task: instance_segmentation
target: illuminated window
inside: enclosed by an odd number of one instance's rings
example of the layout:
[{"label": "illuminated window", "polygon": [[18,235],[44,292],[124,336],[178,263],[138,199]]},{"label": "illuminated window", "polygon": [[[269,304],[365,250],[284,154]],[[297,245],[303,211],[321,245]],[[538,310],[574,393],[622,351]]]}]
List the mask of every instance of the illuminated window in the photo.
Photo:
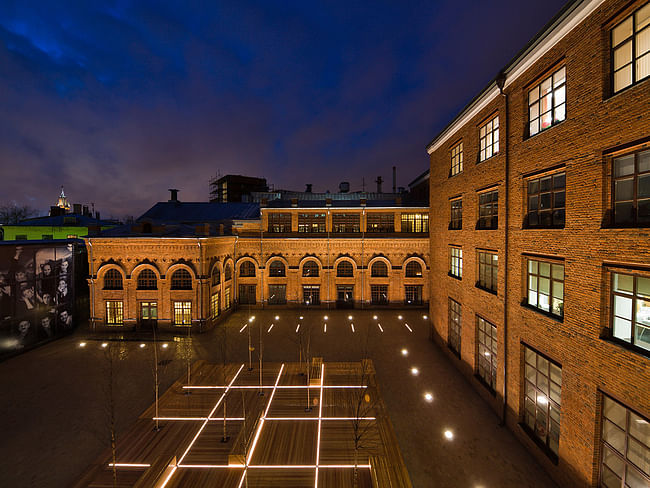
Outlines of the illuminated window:
[{"label": "illuminated window", "polygon": [[413,233],[427,233],[429,230],[429,215],[420,213],[402,213],[401,216],[401,220],[402,232]]},{"label": "illuminated window", "polygon": [[498,229],[498,190],[492,190],[494,191],[484,192],[479,194],[479,219],[477,225],[478,229]]},{"label": "illuminated window", "polygon": [[480,379],[490,388],[492,392],[495,392],[497,379],[497,330],[496,326],[487,321],[482,318],[477,316],[477,342],[478,346],[477,363],[477,372]]},{"label": "illuminated window", "polygon": [[643,349],[650,352],[650,278],[626,273],[612,273],[612,322],[611,331],[612,337]]},{"label": "illuminated window", "polygon": [[388,296],[388,285],[371,285],[371,303],[378,305],[385,305],[389,303]]},{"label": "illuminated window", "polygon": [[412,260],[407,263],[405,273],[406,277],[422,277],[422,268],[419,262]]},{"label": "illuminated window", "polygon": [[303,264],[302,273],[302,277],[319,277],[319,267],[318,263],[314,260],[308,260]]},{"label": "illuminated window", "polygon": [[239,273],[240,277],[255,277],[256,273],[255,266],[253,262],[249,261],[244,261],[240,266],[240,271]]},{"label": "illuminated window", "polygon": [[139,273],[137,281],[137,289],[144,290],[157,290],[157,276],[152,270],[148,269],[144,269]]},{"label": "illuminated window", "polygon": [[448,300],[448,346],[460,357],[461,345],[461,304],[450,298]]},{"label": "illuminated window", "polygon": [[353,289],[353,285],[337,285],[337,302],[341,305],[351,305],[354,301]]},{"label": "illuminated window", "polygon": [[68,234],[67,237],[69,239],[74,239],[78,238],[78,235],[74,234]]},{"label": "illuminated window", "polygon": [[287,233],[291,232],[291,224],[292,222],[291,213],[268,213],[268,232],[273,233]]},{"label": "illuminated window", "polygon": [[405,285],[405,305],[421,305],[423,302],[423,285]]},{"label": "illuminated window", "polygon": [[231,308],[232,304],[231,291],[231,287],[226,287],[224,291],[224,309],[227,310]]},{"label": "illuminated window", "polygon": [[298,233],[326,233],[326,215],[323,213],[302,213],[298,215]]},{"label": "illuminated window", "polygon": [[450,201],[450,217],[449,230],[457,230],[462,229],[462,199],[458,199]]},{"label": "illuminated window", "polygon": [[566,70],[563,66],[528,92],[529,128],[529,136],[532,136],[566,119]]},{"label": "illuminated window", "polygon": [[104,290],[119,290],[123,289],[123,285],[122,274],[118,270],[114,269],[109,269],[106,273],[104,277]]},{"label": "illuminated window", "polygon": [[461,142],[455,146],[451,150],[451,163],[450,176],[453,176],[463,171],[463,143]]},{"label": "illuminated window", "polygon": [[650,76],[650,3],[645,4],[631,15],[619,23],[611,32],[611,54],[613,73],[613,89],[615,93]]},{"label": "illuminated window", "polygon": [[541,445],[545,447],[554,459],[558,457],[560,430],[561,406],[561,367],[530,348],[524,346],[525,356],[524,383],[524,425],[528,433]]},{"label": "illuminated window", "polygon": [[613,181],[614,221],[615,225],[650,226],[650,149],[618,157],[613,159]]},{"label": "illuminated window", "polygon": [[270,264],[269,269],[269,276],[272,277],[284,277],[286,274],[285,267],[284,263],[278,260],[275,260]]},{"label": "illuminated window", "polygon": [[454,277],[461,279],[462,275],[463,262],[462,249],[458,247],[450,246],[450,269],[449,274]]},{"label": "illuminated window", "polygon": [[499,152],[499,117],[497,115],[479,128],[479,161],[483,161],[493,156]]},{"label": "illuminated window", "polygon": [[394,214],[390,213],[368,213],[366,219],[367,217],[367,232],[390,233],[394,232]]},{"label": "illuminated window", "polygon": [[346,214],[332,213],[332,231],[336,233],[355,233],[360,232],[360,214]]},{"label": "illuminated window", "polygon": [[645,487],[650,486],[650,424],[648,420],[607,396],[603,394],[602,415],[601,460],[601,486],[622,488],[631,487]]},{"label": "illuminated window", "polygon": [[541,228],[564,227],[565,221],[565,196],[566,176],[564,172],[539,178],[529,179],[527,182],[527,216],[525,226],[531,228]]},{"label": "illuminated window", "polygon": [[186,326],[191,325],[192,321],[191,310],[191,301],[173,301],[173,311],[174,325],[179,326]]},{"label": "illuminated window", "polygon": [[564,265],[562,264],[532,259],[527,259],[527,277],[528,287],[527,303],[531,306],[551,314],[558,317],[563,317],[564,299]]},{"label": "illuminated window", "polygon": [[212,294],[210,300],[210,315],[212,319],[214,319],[219,316],[220,312],[220,296],[219,292]]},{"label": "illuminated window", "polygon": [[320,305],[320,285],[303,285],[303,303],[306,305]]},{"label": "illuminated window", "polygon": [[387,277],[388,275],[388,268],[386,264],[382,261],[377,261],[372,265],[371,270],[371,277]]},{"label": "illuminated window", "polygon": [[221,280],[221,274],[217,264],[213,269],[212,274],[212,285],[215,286],[220,284]]},{"label": "illuminated window", "polygon": [[148,321],[157,320],[157,302],[140,302],[140,312],[141,320]]},{"label": "illuminated window", "polygon": [[352,264],[348,261],[341,261],[337,266],[337,277],[353,277],[354,275],[354,269]]},{"label": "illuminated window", "polygon": [[192,290],[192,279],[190,274],[187,270],[183,269],[179,269],[172,274],[171,283],[171,290]]},{"label": "illuminated window", "polygon": [[479,265],[479,269],[477,286],[486,290],[496,292],[497,290],[498,262],[498,254],[496,253],[485,251],[478,251]]},{"label": "illuminated window", "polygon": [[111,325],[123,325],[123,301],[106,301],[106,324]]}]

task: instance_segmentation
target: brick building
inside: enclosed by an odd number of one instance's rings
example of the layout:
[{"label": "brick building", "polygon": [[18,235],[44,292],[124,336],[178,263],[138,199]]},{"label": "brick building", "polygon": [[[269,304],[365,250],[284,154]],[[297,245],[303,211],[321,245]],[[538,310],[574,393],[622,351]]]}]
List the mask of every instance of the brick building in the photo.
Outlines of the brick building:
[{"label": "brick building", "polygon": [[235,304],[247,306],[363,307],[402,306],[425,306],[428,302],[428,206],[402,205],[401,200],[393,201],[274,201],[267,204],[239,203],[232,204],[179,202],[173,195],[171,201],[158,203],[131,225],[105,231],[99,236],[86,238],[90,264],[91,314],[94,327],[134,327],[155,324],[159,327],[193,326],[200,329],[212,326]]},{"label": "brick building", "polygon": [[443,347],[527,448],[562,486],[650,486],[650,203],[650,3],[643,1],[586,0],[570,2],[429,144],[431,193],[431,282],[430,305],[433,339]]}]

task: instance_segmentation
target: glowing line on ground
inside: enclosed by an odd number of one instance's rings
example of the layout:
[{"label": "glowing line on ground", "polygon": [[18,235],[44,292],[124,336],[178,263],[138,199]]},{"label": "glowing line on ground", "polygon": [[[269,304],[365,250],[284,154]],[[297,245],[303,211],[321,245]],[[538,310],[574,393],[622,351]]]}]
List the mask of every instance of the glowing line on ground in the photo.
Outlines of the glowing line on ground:
[{"label": "glowing line on ground", "polygon": [[[210,418],[204,417],[153,417],[152,420],[167,421],[203,421],[207,420],[212,421],[222,421],[225,419],[222,417],[214,417]],[[226,417],[225,421],[242,421],[245,419],[242,417],[231,417],[233,418]]]},{"label": "glowing line on ground", "polygon": [[[330,468],[335,469],[353,469],[355,465],[337,464],[331,465],[253,465],[249,465],[247,469],[314,469],[317,467],[320,469]],[[184,464],[182,465],[177,465],[177,468],[182,469],[241,469],[246,466],[242,464],[220,465],[198,464]],[[369,469],[372,467],[368,464],[360,464],[356,466],[359,468]]]},{"label": "glowing line on ground", "polygon": [[[275,387],[271,385],[265,385],[261,386],[257,385],[240,385],[228,387],[229,386],[214,385],[216,386],[208,385],[187,385],[182,387],[185,389],[222,389],[226,388],[233,389],[258,389],[263,388],[268,389],[272,389]],[[361,389],[366,387],[362,385],[323,385],[323,389]],[[316,386],[298,385],[278,385],[276,389],[303,389],[308,388],[317,389],[320,388]]]},{"label": "glowing line on ground", "polygon": [[245,324],[240,330],[239,332],[241,333],[245,330],[248,325],[249,324]]},{"label": "glowing line on ground", "polygon": [[327,331],[327,323],[324,323],[324,333],[328,332]]},{"label": "glowing line on ground", "polygon": [[165,488],[165,487],[170,480],[173,475],[177,469],[177,465],[175,466],[174,466],[172,470],[164,481],[161,486],[161,488]]},{"label": "glowing line on ground", "polygon": [[267,333],[271,333],[270,332],[274,326],[274,324],[270,324],[272,325],[268,328]]},{"label": "glowing line on ground", "polygon": [[112,464],[114,463],[109,463],[108,466],[111,467],[116,466],[114,467],[137,468],[144,468],[152,466],[149,464],[127,463],[118,463]]},{"label": "glowing line on ground", "polygon": [[410,326],[406,323],[404,323],[405,327],[411,332],[413,332],[413,331]]},{"label": "glowing line on ground", "polygon": [[319,402],[318,430],[317,447],[316,458],[315,481],[315,488],[318,488],[318,480],[319,466],[318,468],[320,453],[321,430],[322,422],[322,409],[323,401],[324,369],[325,365],[323,363],[321,366],[320,399]]},{"label": "glowing line on ground", "polygon": [[378,325],[378,327],[383,334],[384,330],[381,325],[380,323],[376,324]]},{"label": "glowing line on ground", "polygon": [[355,328],[353,323],[350,324],[353,334],[355,332]]},{"label": "glowing line on ground", "polygon": [[[320,419],[317,417],[266,417],[266,420],[271,421],[317,421]],[[322,417],[320,420],[326,421],[331,420],[341,421],[364,420],[370,421],[371,420],[376,420],[376,417],[361,417],[357,419],[357,417]]]},{"label": "glowing line on ground", "polygon": [[298,324],[295,331],[297,334],[300,328],[301,324]]}]

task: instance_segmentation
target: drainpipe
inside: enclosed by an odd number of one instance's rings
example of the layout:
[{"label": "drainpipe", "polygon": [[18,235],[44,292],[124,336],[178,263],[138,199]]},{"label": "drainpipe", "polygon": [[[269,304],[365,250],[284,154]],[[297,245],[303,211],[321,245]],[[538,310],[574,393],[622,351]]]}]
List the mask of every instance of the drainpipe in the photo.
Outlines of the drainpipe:
[{"label": "drainpipe", "polygon": [[235,301],[235,297],[236,295],[238,300],[238,295],[239,294],[235,295],[237,288],[237,283],[236,260],[236,250],[238,241],[238,237],[237,235],[233,247],[233,259],[232,276],[231,280],[232,284],[231,291],[230,296],[231,294],[231,309],[233,308],[233,304],[237,302],[237,307],[239,304],[239,300]]},{"label": "drainpipe", "polygon": [[504,92],[504,88],[506,79],[506,74],[502,71],[497,77],[496,82],[504,101],[505,123],[504,151],[505,163],[505,177],[504,188],[505,198],[503,208],[505,209],[504,222],[505,235],[504,240],[504,289],[504,305],[503,328],[504,345],[503,364],[503,396],[500,426],[506,426],[507,404],[507,385],[508,335],[508,261],[509,239],[509,178],[510,174],[509,167],[509,124],[508,95]]},{"label": "drainpipe", "polygon": [[330,217],[330,211],[328,208],[327,215],[326,223],[327,233],[327,308],[329,311],[330,305],[331,296],[330,285],[331,276],[330,261],[330,227],[329,223]]},{"label": "drainpipe", "polygon": [[92,327],[94,331],[96,329],[95,318],[95,303],[94,299],[95,285],[94,279],[93,256],[93,248],[92,243],[89,237],[88,241],[90,248],[90,277],[91,285],[90,289],[91,293],[91,317]]},{"label": "drainpipe", "polygon": [[197,242],[199,250],[199,284],[198,288],[199,296],[199,331],[202,331],[203,319],[203,313],[202,292],[202,284],[203,286],[202,279],[203,274],[202,263],[202,248],[200,238],[197,238]]},{"label": "drainpipe", "polygon": [[365,218],[365,207],[362,211],[362,216],[360,224],[362,232],[361,260],[361,309],[365,308],[364,307],[365,291],[364,274],[365,276],[364,269],[364,256],[365,234],[365,230],[363,225]]},{"label": "drainpipe", "polygon": [[[260,207],[260,255],[259,262],[260,268],[264,264],[263,257],[263,237],[264,229],[263,231],[262,211]],[[260,294],[262,309],[264,308],[264,271],[267,269],[264,265],[264,270],[260,269],[257,270],[259,274],[260,278]]]}]

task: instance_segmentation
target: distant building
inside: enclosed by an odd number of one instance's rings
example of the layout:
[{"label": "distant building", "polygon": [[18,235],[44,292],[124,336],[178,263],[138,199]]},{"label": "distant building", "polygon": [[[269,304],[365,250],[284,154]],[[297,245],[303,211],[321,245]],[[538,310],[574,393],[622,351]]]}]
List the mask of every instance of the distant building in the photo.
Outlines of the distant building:
[{"label": "distant building", "polygon": [[210,202],[219,203],[245,202],[250,201],[250,196],[252,192],[268,191],[266,179],[239,175],[227,175],[222,177],[214,179],[210,181]]},{"label": "distant building", "polygon": [[71,208],[71,207],[65,194],[63,186],[61,186],[61,191],[59,197],[57,201],[56,207],[60,209],[64,212],[66,213],[70,212]]},{"label": "distant building", "polygon": [[3,225],[4,241],[45,240],[74,239],[81,238],[87,235],[96,233],[116,226],[120,222],[103,220],[86,215],[74,213],[68,213],[62,215],[39,217],[24,220],[17,224]]}]

